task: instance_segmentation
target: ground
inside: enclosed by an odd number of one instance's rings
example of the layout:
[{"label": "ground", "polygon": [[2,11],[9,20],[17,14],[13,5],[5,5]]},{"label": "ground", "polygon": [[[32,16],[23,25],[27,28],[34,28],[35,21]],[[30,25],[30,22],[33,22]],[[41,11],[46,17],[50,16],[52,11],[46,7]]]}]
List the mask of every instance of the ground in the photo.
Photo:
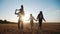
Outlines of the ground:
[{"label": "ground", "polygon": [[[42,29],[40,30],[38,30],[38,25],[39,24],[35,23],[34,22],[33,31],[30,29],[30,25],[31,24],[28,23],[24,24],[23,34],[60,34],[60,23],[43,23],[42,25]],[[0,34],[22,34],[22,30],[19,30],[17,26],[19,25],[15,24],[0,24]]]}]

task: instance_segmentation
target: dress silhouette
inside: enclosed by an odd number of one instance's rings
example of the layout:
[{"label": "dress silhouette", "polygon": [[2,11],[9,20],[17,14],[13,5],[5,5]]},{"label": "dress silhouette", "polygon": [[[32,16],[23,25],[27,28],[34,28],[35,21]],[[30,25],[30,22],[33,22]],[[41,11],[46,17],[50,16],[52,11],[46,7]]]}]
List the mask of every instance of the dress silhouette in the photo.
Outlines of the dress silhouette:
[{"label": "dress silhouette", "polygon": [[[20,25],[22,30],[23,28],[23,21],[22,17],[24,16],[24,11],[23,6],[22,4],[20,9],[16,9],[15,12],[16,16],[17,14],[19,18],[18,21],[18,29],[20,29]],[[18,13],[16,12],[19,11]]]},{"label": "dress silhouette", "polygon": [[42,11],[41,10],[37,17],[39,23],[39,27],[37,28],[41,29],[42,24],[42,20],[46,21],[44,20],[46,19],[44,19]]}]

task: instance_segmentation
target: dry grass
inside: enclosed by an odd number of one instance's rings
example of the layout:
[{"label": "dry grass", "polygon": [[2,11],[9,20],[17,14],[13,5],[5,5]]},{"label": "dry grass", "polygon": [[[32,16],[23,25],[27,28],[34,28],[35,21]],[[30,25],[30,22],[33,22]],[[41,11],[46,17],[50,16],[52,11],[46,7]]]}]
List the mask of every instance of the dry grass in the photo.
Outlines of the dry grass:
[{"label": "dry grass", "polygon": [[[42,29],[40,30],[38,30],[38,24],[34,23],[33,30],[33,32],[30,28],[30,24],[24,24],[24,27],[23,34],[60,34],[60,23],[43,23],[42,25]],[[17,24],[0,24],[0,34],[22,34],[22,31],[18,30]]]}]

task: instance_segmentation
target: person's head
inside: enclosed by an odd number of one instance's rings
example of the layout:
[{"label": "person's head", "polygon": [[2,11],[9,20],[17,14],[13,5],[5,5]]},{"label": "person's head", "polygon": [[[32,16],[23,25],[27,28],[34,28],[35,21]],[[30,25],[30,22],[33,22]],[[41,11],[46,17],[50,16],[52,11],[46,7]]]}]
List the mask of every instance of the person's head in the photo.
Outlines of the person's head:
[{"label": "person's head", "polygon": [[21,5],[22,10],[23,9],[23,5]]},{"label": "person's head", "polygon": [[42,14],[42,12],[41,10],[39,14]]},{"label": "person's head", "polygon": [[32,15],[33,14],[30,14],[30,18]]}]

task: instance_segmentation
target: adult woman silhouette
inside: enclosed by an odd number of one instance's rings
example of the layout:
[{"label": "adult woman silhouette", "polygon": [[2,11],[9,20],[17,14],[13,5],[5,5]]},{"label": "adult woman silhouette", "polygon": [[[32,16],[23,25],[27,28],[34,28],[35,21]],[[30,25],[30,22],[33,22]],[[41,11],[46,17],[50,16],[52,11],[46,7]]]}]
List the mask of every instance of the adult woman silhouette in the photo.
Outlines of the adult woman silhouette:
[{"label": "adult woman silhouette", "polygon": [[44,19],[42,11],[41,10],[37,17],[38,21],[39,21],[39,25],[38,29],[41,29],[42,24],[42,20],[46,21],[44,20],[46,19]]}]

